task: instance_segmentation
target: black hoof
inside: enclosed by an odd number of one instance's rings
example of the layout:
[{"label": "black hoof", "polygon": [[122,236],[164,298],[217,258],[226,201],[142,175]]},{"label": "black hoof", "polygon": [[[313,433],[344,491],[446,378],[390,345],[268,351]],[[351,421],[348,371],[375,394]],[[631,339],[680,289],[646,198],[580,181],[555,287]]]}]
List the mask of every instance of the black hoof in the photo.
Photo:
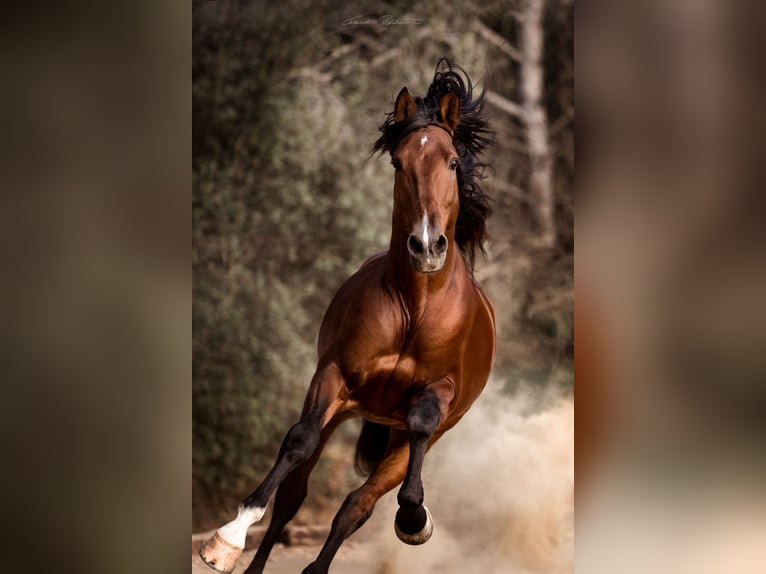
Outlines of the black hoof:
[{"label": "black hoof", "polygon": [[398,538],[403,542],[410,545],[418,545],[423,544],[429,540],[433,532],[433,522],[428,508],[424,505],[412,510],[401,508],[397,511],[395,522],[395,531]]}]

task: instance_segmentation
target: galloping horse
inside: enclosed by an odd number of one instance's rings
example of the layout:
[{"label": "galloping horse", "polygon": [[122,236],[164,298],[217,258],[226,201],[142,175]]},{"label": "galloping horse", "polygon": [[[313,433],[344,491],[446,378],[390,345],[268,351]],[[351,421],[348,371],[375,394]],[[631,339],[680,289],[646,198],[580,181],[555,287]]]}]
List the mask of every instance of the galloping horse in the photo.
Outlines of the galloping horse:
[{"label": "galloping horse", "polygon": [[487,384],[495,349],[494,309],[472,276],[475,250],[487,239],[486,221],[490,213],[489,200],[478,185],[483,165],[477,157],[490,143],[487,123],[481,116],[483,94],[473,99],[471,81],[462,70],[441,59],[425,98],[413,98],[405,87],[400,91],[372,152],[389,151],[395,172],[392,232],[388,251],[370,258],[342,285],[329,306],[319,331],[317,368],[311,382],[300,420],[287,432],[274,465],[260,486],[239,505],[236,519],[218,529],[199,551],[204,561],[216,571],[231,572],[244,547],[248,527],[262,517],[272,493],[277,490],[271,523],[246,573],[262,573],[273,544],[306,498],[308,478],[332,432],[345,420],[361,416],[365,420],[357,448],[356,468],[370,475],[363,485],[348,495],[334,519],[330,533],[318,557],[302,574],[325,574],[341,544],[369,518],[378,499],[401,483],[394,531],[403,542],[414,545],[426,542],[434,529],[431,514],[425,506],[421,471],[427,450],[462,418]]}]

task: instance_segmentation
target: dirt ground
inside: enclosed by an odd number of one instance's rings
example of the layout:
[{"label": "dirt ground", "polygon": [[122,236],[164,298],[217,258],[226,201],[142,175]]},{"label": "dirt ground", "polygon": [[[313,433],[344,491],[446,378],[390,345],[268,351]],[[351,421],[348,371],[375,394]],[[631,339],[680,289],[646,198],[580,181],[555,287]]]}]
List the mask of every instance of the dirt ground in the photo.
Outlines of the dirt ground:
[{"label": "dirt ground", "polygon": [[[265,568],[265,574],[298,574],[315,559],[321,549],[321,545],[311,546],[296,546],[288,547],[281,545],[276,545]],[[369,554],[365,559],[365,554],[360,546],[348,540],[336,556],[331,567],[332,574],[363,574],[375,572],[375,565],[369,563]],[[192,574],[211,574],[215,572],[204,563],[198,555],[192,555]],[[243,553],[233,574],[241,574],[254,556],[255,549]]]}]

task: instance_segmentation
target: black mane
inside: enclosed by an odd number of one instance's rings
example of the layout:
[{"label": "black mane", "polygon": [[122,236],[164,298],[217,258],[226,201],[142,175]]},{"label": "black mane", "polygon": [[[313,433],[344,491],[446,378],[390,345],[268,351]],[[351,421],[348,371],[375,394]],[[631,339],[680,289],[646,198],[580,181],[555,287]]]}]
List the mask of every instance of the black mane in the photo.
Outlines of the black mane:
[{"label": "black mane", "polygon": [[483,169],[487,164],[478,160],[478,156],[492,143],[492,133],[488,128],[488,122],[482,116],[484,91],[474,100],[473,87],[467,74],[463,69],[442,58],[437,64],[435,75],[425,98],[416,97],[417,111],[409,118],[397,124],[394,120],[394,111],[389,112],[385,121],[379,128],[382,133],[373,146],[373,153],[386,151],[392,152],[403,138],[410,133],[427,125],[442,125],[439,109],[440,99],[450,91],[458,95],[460,103],[460,116],[459,123],[453,134],[453,144],[459,156],[458,187],[460,206],[456,227],[455,239],[470,269],[473,269],[476,247],[485,255],[483,244],[488,237],[486,221],[492,212],[487,194],[482,190],[479,181],[484,178]]}]

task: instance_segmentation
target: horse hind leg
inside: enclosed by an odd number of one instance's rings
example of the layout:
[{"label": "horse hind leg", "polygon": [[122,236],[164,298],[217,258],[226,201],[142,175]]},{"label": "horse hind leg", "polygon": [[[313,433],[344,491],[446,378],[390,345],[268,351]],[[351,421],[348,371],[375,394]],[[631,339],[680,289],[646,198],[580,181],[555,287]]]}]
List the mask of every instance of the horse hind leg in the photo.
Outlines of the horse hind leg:
[{"label": "horse hind leg", "polygon": [[337,398],[343,381],[336,368],[329,367],[314,375],[306,400],[301,420],[290,429],[283,440],[276,462],[264,480],[253,493],[243,500],[237,508],[237,518],[218,529],[212,537],[202,545],[199,554],[203,561],[214,570],[227,574],[232,572],[245,546],[248,527],[263,517],[268,500],[279,485],[293,470],[310,459],[318,449],[321,441],[321,432],[329,420],[333,419],[340,406]]},{"label": "horse hind leg", "polygon": [[433,531],[433,522],[430,512],[424,504],[424,494],[421,474],[425,455],[429,447],[438,436],[436,433],[451,398],[451,389],[447,387],[445,392],[437,386],[427,389],[421,398],[412,405],[407,420],[407,428],[409,435],[410,451],[407,472],[402,486],[397,496],[399,507],[395,519],[395,533],[400,540],[411,545],[422,545],[429,540]]},{"label": "horse hind leg", "polygon": [[348,495],[334,519],[330,533],[316,560],[304,569],[302,574],[327,574],[332,560],[343,542],[347,538],[362,526],[370,517],[378,500],[402,481],[406,472],[408,451],[406,432],[392,430],[386,453],[384,457],[364,484]]},{"label": "horse hind leg", "polygon": [[310,458],[319,445],[319,429],[313,417],[302,420],[291,428],[284,440],[276,463],[260,486],[238,506],[236,518],[218,529],[214,535],[201,548],[199,553],[204,562],[216,571],[227,573],[232,572],[245,546],[248,528],[263,517],[270,496],[282,480],[296,467]]},{"label": "horse hind leg", "polygon": [[312,432],[314,426],[311,421],[301,421],[290,429],[285,438],[276,463],[260,486],[238,506],[236,518],[218,529],[210,539],[204,543],[199,552],[200,556],[207,565],[218,572],[229,573],[233,571],[237,561],[245,546],[248,528],[263,517],[268,500],[275,489],[286,475],[302,462],[309,458],[317,449],[319,443],[318,432]]}]

